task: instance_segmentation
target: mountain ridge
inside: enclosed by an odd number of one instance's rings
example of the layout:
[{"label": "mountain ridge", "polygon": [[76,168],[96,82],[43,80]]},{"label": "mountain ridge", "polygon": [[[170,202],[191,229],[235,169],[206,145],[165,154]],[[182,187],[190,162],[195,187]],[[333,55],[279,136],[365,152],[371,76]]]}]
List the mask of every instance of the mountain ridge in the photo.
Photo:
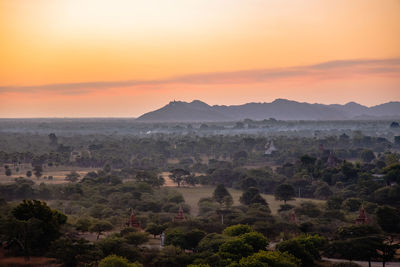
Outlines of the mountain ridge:
[{"label": "mountain ridge", "polygon": [[178,101],[172,101],[161,108],[144,114],[137,118],[136,121],[151,122],[193,122],[198,121],[211,122],[228,121],[248,119],[260,120],[272,118],[280,120],[348,120],[360,118],[381,119],[385,117],[400,117],[400,101],[393,101],[369,107],[353,102],[349,102],[343,105],[339,104],[325,104],[301,102],[279,98],[269,103],[265,102],[261,103],[253,102],[247,103],[240,105],[210,105],[199,100],[193,100],[192,102]]}]

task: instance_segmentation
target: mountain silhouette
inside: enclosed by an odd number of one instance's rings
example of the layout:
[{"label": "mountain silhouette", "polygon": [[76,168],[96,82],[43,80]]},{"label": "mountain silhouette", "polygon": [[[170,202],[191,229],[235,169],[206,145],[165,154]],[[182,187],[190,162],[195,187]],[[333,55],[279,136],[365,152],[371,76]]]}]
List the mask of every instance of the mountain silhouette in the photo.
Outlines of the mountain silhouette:
[{"label": "mountain silhouette", "polygon": [[270,103],[249,103],[241,105],[232,105],[228,106],[222,105],[217,105],[211,106],[199,100],[195,100],[191,102],[173,101],[160,109],[146,113],[139,117],[136,121],[151,122],[194,122],[199,121],[209,122],[242,120],[246,118],[256,120],[260,120],[272,118],[280,120],[338,120],[363,119],[387,119],[396,117],[400,117],[400,102],[391,102],[371,107],[364,106],[354,102],[350,102],[344,105],[336,104],[329,105],[304,103],[283,99],[277,99]]}]

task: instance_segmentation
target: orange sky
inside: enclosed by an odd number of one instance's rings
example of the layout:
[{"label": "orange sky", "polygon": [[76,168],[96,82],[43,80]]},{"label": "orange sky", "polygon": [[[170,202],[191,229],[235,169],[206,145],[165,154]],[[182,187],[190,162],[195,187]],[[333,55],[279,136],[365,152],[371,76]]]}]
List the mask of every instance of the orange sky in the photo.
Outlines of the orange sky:
[{"label": "orange sky", "polygon": [[326,0],[248,0],[206,0],[144,1],[122,0],[0,0],[0,117],[117,117],[136,116],[164,105],[173,99],[189,101],[197,99],[213,104],[240,104],[248,102],[272,102],[276,97],[315,103],[343,103],[354,101],[370,106],[390,101],[400,101],[400,0]]}]

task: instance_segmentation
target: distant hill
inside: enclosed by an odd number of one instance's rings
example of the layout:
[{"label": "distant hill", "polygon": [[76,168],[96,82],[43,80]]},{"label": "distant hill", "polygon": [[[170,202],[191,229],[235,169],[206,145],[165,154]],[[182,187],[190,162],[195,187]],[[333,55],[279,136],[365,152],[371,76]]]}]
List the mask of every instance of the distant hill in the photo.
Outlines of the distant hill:
[{"label": "distant hill", "polygon": [[354,102],[351,102],[344,105],[335,104],[329,105],[304,103],[283,99],[277,99],[270,103],[249,103],[241,105],[222,106],[218,105],[211,106],[198,100],[190,102],[174,101],[159,109],[142,115],[136,120],[146,122],[196,122],[228,121],[248,119],[259,120],[274,118],[280,120],[338,120],[361,119],[371,119],[400,118],[400,102],[391,102],[371,107],[367,107]]}]

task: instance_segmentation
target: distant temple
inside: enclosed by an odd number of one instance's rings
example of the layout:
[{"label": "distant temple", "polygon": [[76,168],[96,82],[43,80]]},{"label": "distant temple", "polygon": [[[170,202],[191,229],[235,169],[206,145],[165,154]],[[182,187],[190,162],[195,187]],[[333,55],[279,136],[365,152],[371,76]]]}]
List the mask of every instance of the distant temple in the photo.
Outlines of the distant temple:
[{"label": "distant temple", "polygon": [[293,223],[297,223],[297,219],[295,211],[293,210],[291,214],[290,215],[290,221]]},{"label": "distant temple", "polygon": [[179,208],[177,216],[175,217],[175,221],[179,221],[178,222],[186,220],[185,219],[185,218],[182,207],[183,206],[179,206]]},{"label": "distant temple", "polygon": [[368,218],[367,218],[365,210],[363,206],[361,206],[359,214],[359,217],[355,220],[355,224],[367,224],[368,222]]},{"label": "distant temple", "polygon": [[332,168],[336,166],[336,159],[335,159],[333,151],[330,151],[329,158],[328,156],[327,163],[328,167],[331,167]]},{"label": "distant temple", "polygon": [[141,223],[138,221],[136,221],[135,215],[133,211],[134,210],[131,210],[131,214],[129,219],[127,223],[126,224],[127,227],[129,227],[141,229]]},{"label": "distant temple", "polygon": [[271,141],[268,146],[266,143],[265,147],[265,151],[264,155],[272,155],[273,152],[277,151],[276,147],[274,145],[273,141]]}]

